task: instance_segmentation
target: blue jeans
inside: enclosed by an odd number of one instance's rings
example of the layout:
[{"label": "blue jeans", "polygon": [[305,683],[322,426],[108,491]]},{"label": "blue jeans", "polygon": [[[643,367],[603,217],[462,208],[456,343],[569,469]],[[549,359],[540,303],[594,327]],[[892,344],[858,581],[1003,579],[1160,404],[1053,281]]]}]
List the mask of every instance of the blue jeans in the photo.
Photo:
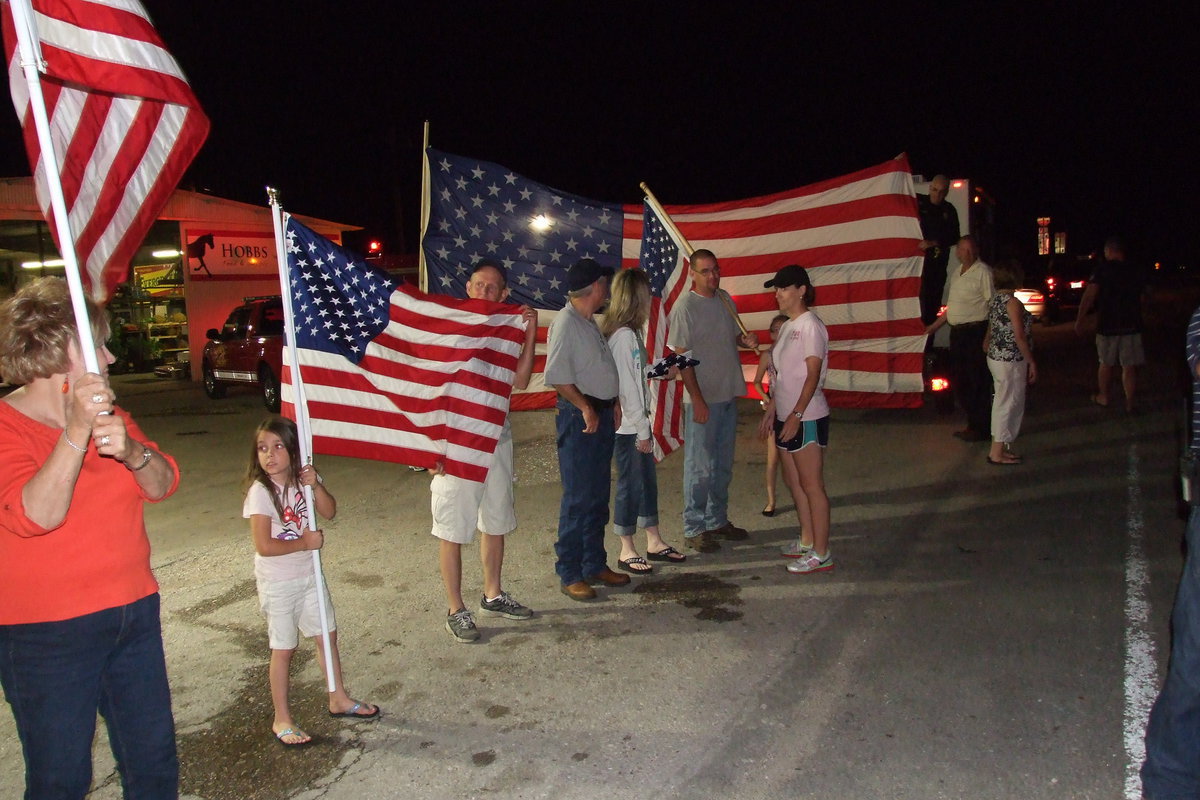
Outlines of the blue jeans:
[{"label": "blue jeans", "polygon": [[1145,737],[1146,759],[1141,771],[1144,795],[1151,800],[1200,797],[1200,508],[1193,508],[1187,526],[1187,557],[1172,616],[1172,644],[1168,672],[1162,689],[1151,711]]},{"label": "blue jeans", "polygon": [[614,447],[617,470],[617,483],[613,511],[614,532],[620,536],[632,536],[637,529],[658,526],[657,482],[654,457],[652,453],[641,453],[636,449],[637,434],[616,434]]},{"label": "blue jeans", "polygon": [[684,504],[683,517],[685,537],[694,537],[705,531],[721,528],[728,523],[728,501],[734,455],[737,416],[736,400],[708,404],[709,418],[707,423],[701,424],[694,422],[691,403],[683,406],[685,450],[684,471]]},{"label": "blue jeans", "polygon": [[63,621],[0,626],[0,680],[13,713],[23,749],[26,772],[26,798],[84,798],[92,781],[92,752],[97,710],[104,717],[125,793],[130,800],[155,800],[178,797],[178,767],[173,719],[161,635],[158,593],[135,602]]},{"label": "blue jeans", "polygon": [[585,434],[583,414],[571,403],[559,398],[557,402],[557,451],[563,488],[560,509],[558,536],[555,547],[557,556],[556,572],[564,586],[575,583],[602,572],[608,564],[604,545],[604,533],[609,517],[610,473],[614,436],[612,407],[598,411],[599,425],[595,433]]}]

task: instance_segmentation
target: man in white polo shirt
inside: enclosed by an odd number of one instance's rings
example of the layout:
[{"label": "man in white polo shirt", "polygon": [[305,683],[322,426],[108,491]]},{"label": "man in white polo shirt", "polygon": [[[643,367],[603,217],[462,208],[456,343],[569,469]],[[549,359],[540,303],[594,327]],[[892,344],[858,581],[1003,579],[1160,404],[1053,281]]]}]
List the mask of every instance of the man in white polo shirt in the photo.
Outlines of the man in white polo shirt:
[{"label": "man in white polo shirt", "polygon": [[979,259],[977,245],[973,237],[969,235],[959,238],[956,250],[961,267],[950,274],[946,311],[925,329],[930,336],[944,324],[950,324],[950,350],[952,374],[952,387],[967,416],[967,427],[954,433],[956,437],[969,442],[990,440],[990,416],[992,383],[983,346],[987,327],[988,305],[994,292],[991,268]]}]

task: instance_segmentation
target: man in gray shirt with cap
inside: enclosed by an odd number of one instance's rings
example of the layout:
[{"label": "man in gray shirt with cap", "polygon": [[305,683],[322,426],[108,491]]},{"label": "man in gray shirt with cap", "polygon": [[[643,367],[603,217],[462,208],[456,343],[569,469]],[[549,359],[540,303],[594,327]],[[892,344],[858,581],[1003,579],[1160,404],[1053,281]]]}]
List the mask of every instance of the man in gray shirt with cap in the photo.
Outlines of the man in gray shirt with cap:
[{"label": "man in gray shirt with cap", "polygon": [[629,583],[630,577],[609,569],[604,544],[605,528],[609,518],[610,472],[616,426],[614,417],[620,418],[618,373],[610,350],[593,317],[609,299],[608,280],[614,271],[587,257],[572,264],[567,273],[568,302],[550,326],[544,378],[557,392],[557,448],[562,484],[556,567],[562,592],[575,601],[589,600],[597,597],[591,583],[619,586]]}]

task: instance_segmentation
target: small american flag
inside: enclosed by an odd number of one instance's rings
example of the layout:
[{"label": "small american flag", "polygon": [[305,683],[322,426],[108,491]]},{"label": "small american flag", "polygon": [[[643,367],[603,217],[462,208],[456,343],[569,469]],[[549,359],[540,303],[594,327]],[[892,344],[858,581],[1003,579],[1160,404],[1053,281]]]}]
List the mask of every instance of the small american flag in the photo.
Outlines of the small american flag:
[{"label": "small american flag", "polygon": [[[644,213],[644,226],[639,259],[641,268],[646,271],[650,281],[652,300],[651,312],[647,324],[646,346],[650,364],[671,352],[667,346],[668,320],[672,308],[686,285],[687,263],[681,248],[672,238],[651,205],[646,203]],[[683,444],[682,400],[683,386],[679,380],[656,380],[651,385],[652,434],[656,459],[660,460]]]},{"label": "small american flag", "polygon": [[297,402],[306,403],[315,452],[372,459],[428,467],[442,461],[447,474],[483,482],[507,415],[510,393],[525,330],[518,308],[488,302],[429,295],[397,282],[348,251],[320,236],[288,215],[284,227],[290,301],[301,381],[294,382],[290,353],[285,350],[282,400],[285,414],[295,419]]},{"label": "small american flag", "polygon": [[22,69],[11,3],[22,2],[30,14],[45,65],[41,83],[82,278],[93,297],[102,303],[128,274],[129,263],[207,136],[210,125],[178,64],[165,47],[138,0],[13,0],[1,4],[3,32],[13,103],[22,125],[39,203],[57,241],[58,234],[51,209],[47,175],[31,112],[29,88]]}]

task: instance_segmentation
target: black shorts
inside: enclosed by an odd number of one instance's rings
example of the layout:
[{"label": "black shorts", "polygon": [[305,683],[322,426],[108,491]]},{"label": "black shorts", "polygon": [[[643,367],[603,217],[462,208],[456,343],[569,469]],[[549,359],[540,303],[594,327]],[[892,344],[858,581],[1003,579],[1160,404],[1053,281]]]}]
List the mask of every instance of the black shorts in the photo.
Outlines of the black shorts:
[{"label": "black shorts", "polygon": [[798,432],[793,438],[785,441],[780,439],[780,435],[785,423],[776,418],[774,425],[774,437],[777,448],[790,452],[796,452],[808,445],[814,443],[823,448],[828,446],[829,426],[829,415],[817,420],[809,421],[802,421]]}]

